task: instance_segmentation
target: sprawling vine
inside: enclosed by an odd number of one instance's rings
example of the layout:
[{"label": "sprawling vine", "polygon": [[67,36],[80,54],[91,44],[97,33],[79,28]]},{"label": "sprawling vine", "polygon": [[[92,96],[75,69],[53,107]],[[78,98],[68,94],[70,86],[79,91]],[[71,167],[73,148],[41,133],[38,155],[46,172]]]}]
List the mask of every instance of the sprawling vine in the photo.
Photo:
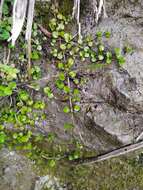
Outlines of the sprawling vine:
[{"label": "sprawling vine", "polygon": [[[66,17],[63,15],[56,9],[52,9],[54,17],[50,19],[48,29],[46,29],[42,26],[35,23],[33,26],[32,35],[32,50],[30,57],[34,64],[31,68],[23,67],[28,63],[24,52],[18,52],[18,64],[4,61],[0,63],[0,96],[1,100],[0,125],[0,146],[4,148],[4,146],[18,150],[26,151],[29,157],[36,160],[38,154],[43,160],[48,158],[50,165],[54,166],[57,160],[67,157],[70,160],[76,159],[82,155],[83,147],[79,141],[74,142],[74,149],[72,151],[67,148],[62,151],[59,147],[56,149],[56,153],[46,149],[43,150],[40,144],[47,142],[53,142],[56,134],[44,132],[44,128],[47,124],[46,119],[47,115],[46,110],[47,105],[45,101],[33,98],[32,91],[42,93],[44,97],[50,100],[56,101],[58,97],[62,97],[62,110],[63,114],[69,114],[72,118],[70,123],[65,123],[62,129],[68,132],[73,130],[76,125],[74,117],[76,113],[82,111],[81,102],[81,90],[86,81],[87,80],[80,75],[80,70],[95,69],[104,67],[108,67],[112,64],[116,64],[119,68],[126,62],[121,50],[118,47],[113,50],[107,47],[103,42],[103,38],[110,39],[111,34],[108,30],[104,33],[101,31],[97,31],[94,39],[90,34],[81,38],[77,35],[72,34],[67,28],[71,21],[70,17]],[[38,81],[42,79],[41,67],[35,64],[35,60],[40,60],[42,56],[43,45],[46,41],[49,44],[48,49],[48,58],[50,63],[54,66],[56,72],[54,79],[50,78],[47,82],[46,86],[42,87],[38,85]],[[1,21],[0,32],[0,39],[2,44],[10,37],[10,28],[9,19],[5,18]],[[25,51],[26,47],[23,43],[23,37],[21,36],[18,47],[22,47]],[[30,71],[31,78],[29,81],[27,73]],[[14,51],[15,50],[9,43],[8,47]]]}]

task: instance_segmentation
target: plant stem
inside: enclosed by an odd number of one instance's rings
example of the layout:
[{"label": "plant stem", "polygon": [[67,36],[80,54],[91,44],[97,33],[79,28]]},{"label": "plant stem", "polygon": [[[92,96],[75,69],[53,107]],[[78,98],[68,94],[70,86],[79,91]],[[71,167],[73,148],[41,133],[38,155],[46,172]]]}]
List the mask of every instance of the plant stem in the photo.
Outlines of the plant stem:
[{"label": "plant stem", "polygon": [[28,61],[28,65],[27,69],[28,73],[28,78],[31,79],[31,39],[29,39],[28,42],[27,53]]}]

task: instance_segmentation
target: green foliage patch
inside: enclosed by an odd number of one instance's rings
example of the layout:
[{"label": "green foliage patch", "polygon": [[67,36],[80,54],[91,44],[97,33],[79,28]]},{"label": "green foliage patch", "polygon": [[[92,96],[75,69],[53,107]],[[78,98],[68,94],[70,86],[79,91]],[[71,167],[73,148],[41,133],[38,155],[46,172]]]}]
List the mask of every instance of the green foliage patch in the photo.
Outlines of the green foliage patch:
[{"label": "green foliage patch", "polygon": [[[49,31],[50,35],[48,41],[49,61],[56,69],[56,75],[53,82],[47,80],[47,85],[44,87],[40,87],[37,82],[42,78],[42,69],[40,65],[33,65],[30,71],[31,75],[31,79],[27,78],[27,70],[25,71],[27,60],[25,53],[21,52],[18,59],[19,63],[17,67],[13,64],[0,63],[0,98],[10,100],[12,102],[1,108],[0,119],[0,147],[8,146],[10,149],[23,150],[27,151],[27,155],[38,162],[46,160],[49,160],[49,167],[55,167],[56,161],[66,157],[69,160],[73,160],[78,158],[82,155],[83,149],[81,145],[77,147],[77,143],[74,143],[74,150],[69,152],[68,148],[60,150],[60,147],[55,155],[54,151],[49,153],[40,146],[40,143],[48,142],[53,143],[56,134],[48,133],[41,133],[41,128],[46,122],[46,117],[45,110],[47,105],[44,100],[35,100],[32,95],[33,91],[37,91],[43,94],[43,96],[51,101],[59,97],[63,97],[63,107],[61,111],[65,114],[71,116],[72,120],[70,123],[65,123],[63,129],[67,132],[71,133],[75,127],[74,114],[76,114],[82,110],[81,105],[81,91],[82,87],[85,83],[86,79],[81,76],[79,66],[82,70],[89,68],[96,69],[110,66],[111,64],[115,64],[120,67],[126,62],[122,52],[118,47],[113,50],[109,49],[103,42],[102,38],[106,38],[110,41],[111,33],[108,31],[104,33],[100,31],[97,32],[95,39],[90,35],[80,37],[69,32],[67,28],[71,20],[68,16],[67,18],[56,10],[54,13],[55,17],[49,21]],[[32,35],[32,48],[31,59],[34,63],[41,59],[43,51],[42,42],[47,40],[47,38],[40,39],[41,35],[38,28],[38,25],[34,23]],[[10,18],[8,19],[3,19],[0,28],[0,40],[6,42],[10,35]],[[22,41],[22,35],[18,45],[26,51],[26,47]],[[129,46],[127,47],[125,52],[130,52]],[[7,6],[5,8],[4,14],[7,15]],[[41,160],[38,160],[40,155]],[[67,153],[65,157],[65,152]]]}]

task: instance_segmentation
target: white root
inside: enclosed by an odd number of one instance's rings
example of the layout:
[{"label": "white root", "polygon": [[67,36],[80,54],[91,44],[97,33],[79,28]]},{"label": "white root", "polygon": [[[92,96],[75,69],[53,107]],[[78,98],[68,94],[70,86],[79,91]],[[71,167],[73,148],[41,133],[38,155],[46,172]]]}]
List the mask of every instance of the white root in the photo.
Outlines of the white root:
[{"label": "white root", "polygon": [[74,3],[72,16],[74,18],[76,13],[77,5],[77,0],[74,0]]},{"label": "white root", "polygon": [[[13,11],[13,22],[11,34],[12,32],[12,34],[8,41],[12,40],[12,45],[15,45],[15,43],[22,29],[26,16],[27,6],[28,8],[27,24],[26,33],[26,40],[29,41],[31,37],[32,24],[33,20],[34,9],[35,1],[37,0],[15,0],[14,2]],[[103,14],[104,18],[108,16],[107,15],[105,7],[105,0],[98,0],[99,2],[97,7],[97,0],[93,0],[93,8],[96,15],[96,19],[95,20],[97,24],[98,22],[103,10]],[[75,18],[76,18],[78,26],[78,32],[80,38],[81,36],[81,32],[80,13],[80,0],[74,0],[74,4],[72,16]],[[2,16],[2,9],[4,1],[5,0],[1,0],[0,7],[0,20]],[[29,8],[28,5],[28,1],[29,1]]]},{"label": "white root", "polygon": [[12,41],[12,45],[15,45],[15,43],[22,30],[22,29],[26,15],[27,5],[28,1],[26,0],[22,1],[24,0],[15,0],[13,8],[13,21],[11,33],[12,34],[10,38],[9,37],[8,41]]},{"label": "white root", "polygon": [[96,23],[98,23],[100,15],[101,15],[103,9],[103,14],[104,18],[108,17],[106,11],[105,4],[105,0],[100,0],[99,3],[99,7],[97,8],[96,19]]},{"label": "white root", "polygon": [[[98,23],[99,19],[102,14],[103,11],[103,15],[105,19],[106,18],[108,17],[106,11],[105,4],[105,0],[99,0],[99,1],[98,5],[99,4],[97,7],[97,0],[91,0],[93,1],[92,4],[94,10],[95,16],[96,14],[95,22]],[[78,26],[78,32],[80,38],[81,36],[81,30],[80,15],[80,0],[74,0],[74,4],[73,9],[72,17],[76,19]]]},{"label": "white root", "polygon": [[2,13],[4,2],[4,0],[1,0],[0,5],[0,21],[2,18]]},{"label": "white root", "polygon": [[26,32],[25,39],[28,41],[31,39],[32,27],[34,12],[35,0],[29,0],[28,12],[27,19],[27,23]]},{"label": "white root", "polygon": [[98,10],[97,8],[96,19],[96,23],[98,23],[99,17],[102,11],[103,3],[105,1],[101,0],[100,0]]},{"label": "white root", "polygon": [[29,0],[29,2],[28,4],[28,0],[16,0],[14,1],[13,12],[13,21],[11,33],[12,34],[8,41],[12,41],[12,45],[15,45],[15,43],[22,30],[23,24],[24,26],[24,20],[25,22],[27,8],[28,8],[27,23],[26,31],[26,35],[25,37],[28,42],[31,38],[32,25],[33,21],[34,10],[35,0]]},{"label": "white root", "polygon": [[31,61],[31,41],[32,27],[34,14],[35,0],[29,0],[28,10],[27,21],[26,31],[25,38],[27,40],[28,44],[27,49],[28,63],[28,67],[29,77],[30,77]]},{"label": "white root", "polygon": [[81,37],[81,29],[80,16],[80,0],[74,0],[74,4],[72,16],[74,18],[76,18],[78,26],[78,32],[80,39]]}]

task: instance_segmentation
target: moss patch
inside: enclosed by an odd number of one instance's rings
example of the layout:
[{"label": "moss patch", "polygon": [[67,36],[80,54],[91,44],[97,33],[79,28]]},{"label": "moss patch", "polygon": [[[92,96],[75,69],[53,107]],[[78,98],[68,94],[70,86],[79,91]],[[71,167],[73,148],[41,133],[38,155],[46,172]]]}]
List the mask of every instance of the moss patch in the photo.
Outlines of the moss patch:
[{"label": "moss patch", "polygon": [[65,0],[61,1],[61,0],[59,2],[59,10],[65,15],[67,15],[72,14],[73,2],[73,0]]}]

